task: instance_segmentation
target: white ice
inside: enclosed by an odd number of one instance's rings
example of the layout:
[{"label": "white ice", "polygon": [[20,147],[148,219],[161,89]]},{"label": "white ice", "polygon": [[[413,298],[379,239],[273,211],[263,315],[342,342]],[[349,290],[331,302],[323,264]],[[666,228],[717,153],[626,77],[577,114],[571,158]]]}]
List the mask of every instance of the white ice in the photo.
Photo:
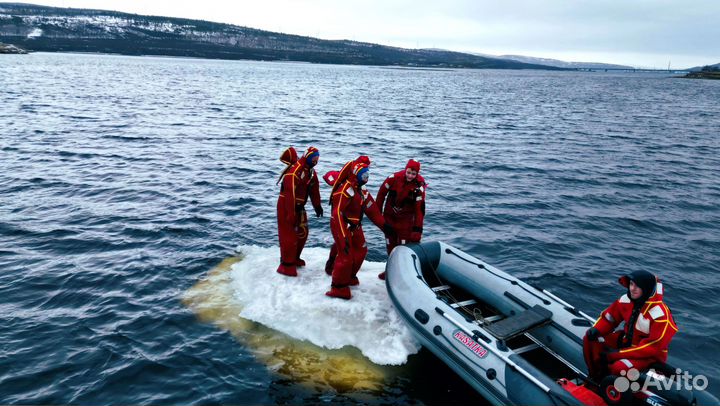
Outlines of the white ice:
[{"label": "white ice", "polygon": [[349,301],[325,296],[325,292],[330,289],[331,277],[324,272],[324,265],[330,251],[325,248],[305,248],[302,255],[308,265],[298,269],[299,276],[295,278],[283,276],[276,272],[279,262],[279,247],[240,246],[236,249],[244,255],[244,259],[232,266],[231,276],[234,297],[243,308],[239,316],[254,321],[298,339],[310,341],[316,345],[330,349],[337,349],[347,346],[357,347],[372,362],[383,365],[399,365],[406,362],[408,356],[419,351],[420,346],[402,320],[392,304],[385,287],[385,283],[376,276],[384,270],[385,263],[365,261],[358,275],[360,285],[351,288],[353,297]]}]

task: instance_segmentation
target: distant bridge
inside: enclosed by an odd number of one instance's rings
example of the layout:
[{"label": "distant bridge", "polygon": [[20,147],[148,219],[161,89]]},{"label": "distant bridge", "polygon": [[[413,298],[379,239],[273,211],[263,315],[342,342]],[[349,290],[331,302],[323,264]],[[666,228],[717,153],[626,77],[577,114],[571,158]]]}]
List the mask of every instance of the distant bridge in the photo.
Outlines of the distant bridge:
[{"label": "distant bridge", "polygon": [[623,72],[646,73],[658,73],[681,74],[685,74],[691,71],[682,69],[678,70],[660,69],[638,68],[577,68],[576,71],[599,72]]}]

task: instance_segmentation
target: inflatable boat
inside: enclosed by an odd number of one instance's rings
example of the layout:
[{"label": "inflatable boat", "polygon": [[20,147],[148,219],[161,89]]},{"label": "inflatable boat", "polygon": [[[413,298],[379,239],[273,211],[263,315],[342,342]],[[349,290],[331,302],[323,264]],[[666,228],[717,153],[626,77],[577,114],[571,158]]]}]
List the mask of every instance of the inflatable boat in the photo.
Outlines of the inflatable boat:
[{"label": "inflatable boat", "polygon": [[[422,345],[436,355],[491,403],[498,405],[594,405],[635,403],[655,406],[666,405],[718,404],[718,400],[706,391],[675,390],[675,386],[666,390],[649,391],[644,388],[624,388],[618,377],[610,376],[601,382],[589,382],[582,350],[582,337],[595,320],[546,290],[538,289],[478,259],[444,243],[432,242],[399,246],[390,254],[386,267],[386,283],[391,300]],[[668,381],[676,371],[665,364],[659,364],[635,380],[651,378]]]}]

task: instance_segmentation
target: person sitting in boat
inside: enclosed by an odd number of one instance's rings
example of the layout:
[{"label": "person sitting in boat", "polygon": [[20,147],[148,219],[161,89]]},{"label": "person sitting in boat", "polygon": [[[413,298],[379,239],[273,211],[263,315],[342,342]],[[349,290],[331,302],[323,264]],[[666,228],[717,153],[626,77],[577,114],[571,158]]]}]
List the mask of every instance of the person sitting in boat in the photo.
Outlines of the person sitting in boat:
[{"label": "person sitting in boat", "polygon": [[277,203],[277,217],[281,259],[277,272],[284,275],[293,277],[297,275],[297,267],[305,266],[305,261],[300,256],[308,236],[308,225],[305,207],[309,195],[317,216],[322,218],[323,214],[319,190],[319,182],[314,167],[319,159],[319,152],[317,148],[310,146],[302,158],[297,159],[297,154],[292,147],[285,151],[280,160],[289,165],[283,172],[279,181],[281,185],[279,197]]},{"label": "person sitting in boat", "polygon": [[[584,338],[584,355],[588,368],[590,378],[600,380],[607,374],[620,375],[631,368],[642,370],[657,362],[667,361],[669,343],[678,330],[669,308],[663,301],[663,285],[655,275],[646,271],[637,271],[618,279],[620,283],[628,291],[603,311],[593,327],[588,330]],[[625,324],[623,331],[613,331],[623,320]]]},{"label": "person sitting in boat", "polygon": [[353,166],[351,175],[337,190],[332,196],[331,230],[338,253],[333,265],[331,289],[326,294],[327,296],[345,299],[351,299],[351,292],[349,286],[359,285],[357,274],[367,254],[367,247],[361,223],[364,213],[368,216],[374,224],[384,231],[386,235],[392,233],[392,229],[384,220],[371,195],[364,186],[369,176],[368,164],[358,163]]},{"label": "person sitting in boat", "polygon": [[[405,169],[389,176],[381,186],[378,192],[376,200],[382,211],[385,221],[392,225],[397,234],[386,238],[386,245],[388,256],[397,245],[409,242],[420,242],[422,235],[425,210],[425,194],[426,184],[424,178],[419,174],[420,168],[420,162],[410,159],[407,163]],[[385,280],[385,271],[378,275],[378,278]]]},{"label": "person sitting in boat", "polygon": [[[357,159],[349,161],[344,165],[340,171],[328,171],[323,177],[326,183],[332,187],[329,202],[332,206],[332,197],[338,188],[342,186],[352,172],[354,165],[358,163],[365,163],[369,168],[371,162],[368,156],[362,155],[357,158]],[[337,256],[337,247],[334,243],[331,247],[329,257],[325,265],[325,272],[329,275],[331,275],[335,259]]]}]

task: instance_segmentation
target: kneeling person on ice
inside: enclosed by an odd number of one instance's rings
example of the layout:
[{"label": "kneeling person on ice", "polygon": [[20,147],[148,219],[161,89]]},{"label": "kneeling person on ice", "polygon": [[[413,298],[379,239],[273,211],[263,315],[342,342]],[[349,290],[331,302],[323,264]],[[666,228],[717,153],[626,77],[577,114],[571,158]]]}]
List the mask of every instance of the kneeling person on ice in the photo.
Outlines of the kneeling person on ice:
[{"label": "kneeling person on ice", "polygon": [[[589,329],[584,338],[583,348],[590,378],[600,381],[607,373],[618,376],[632,368],[639,371],[647,368],[655,362],[663,362],[667,360],[669,343],[678,330],[669,308],[663,302],[663,285],[652,273],[645,271],[636,271],[619,279],[620,284],[627,288],[627,292],[603,311],[593,327]],[[622,322],[626,323],[622,331],[613,331]]]},{"label": "kneeling person on ice", "polygon": [[367,165],[363,163],[357,163],[353,166],[352,174],[335,192],[332,197],[331,231],[338,251],[338,255],[333,264],[331,289],[326,294],[327,296],[348,299],[352,298],[349,286],[359,285],[357,274],[367,254],[367,247],[362,227],[362,220],[363,214],[367,214],[371,221],[387,234],[393,234],[392,228],[384,220],[372,197],[364,186],[369,176],[369,170]]}]

